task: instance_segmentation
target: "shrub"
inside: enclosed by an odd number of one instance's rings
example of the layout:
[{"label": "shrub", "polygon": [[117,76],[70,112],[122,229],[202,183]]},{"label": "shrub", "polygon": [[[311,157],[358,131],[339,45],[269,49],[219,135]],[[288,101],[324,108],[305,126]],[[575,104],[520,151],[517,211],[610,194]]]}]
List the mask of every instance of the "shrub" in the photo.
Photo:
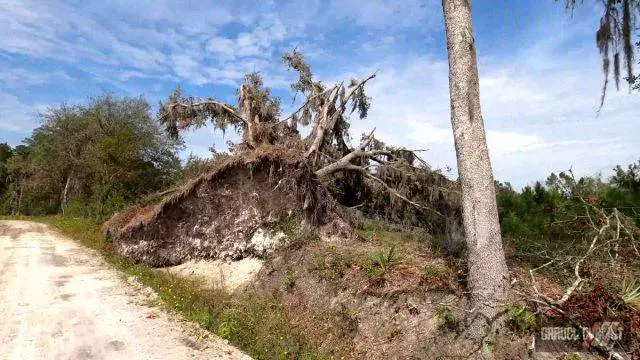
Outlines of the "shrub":
[{"label": "shrub", "polygon": [[459,319],[457,317],[450,306],[440,304],[436,308],[436,315],[438,318],[439,326],[448,330],[455,330],[459,327],[460,323]]},{"label": "shrub", "polygon": [[282,280],[282,286],[285,292],[286,291],[290,291],[295,285],[296,281],[294,271],[292,266],[287,266],[284,271],[283,277]]},{"label": "shrub", "polygon": [[508,320],[508,324],[511,329],[515,332],[521,334],[528,334],[532,332],[536,328],[537,324],[535,316],[532,313],[528,312],[525,306],[520,306],[512,304],[508,306],[507,310]]},{"label": "shrub", "polygon": [[369,259],[365,263],[364,269],[365,271],[365,276],[370,278],[383,276],[386,273],[393,267],[401,263],[402,263],[402,259],[397,255],[395,253],[395,248],[393,245],[387,252],[379,251],[373,253],[369,255]]}]

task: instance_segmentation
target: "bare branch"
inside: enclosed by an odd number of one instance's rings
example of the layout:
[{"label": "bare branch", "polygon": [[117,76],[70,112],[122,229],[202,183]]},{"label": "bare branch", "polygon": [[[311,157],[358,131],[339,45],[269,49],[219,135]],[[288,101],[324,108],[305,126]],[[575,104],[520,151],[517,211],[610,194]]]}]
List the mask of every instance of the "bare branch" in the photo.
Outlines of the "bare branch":
[{"label": "bare branch", "polygon": [[324,167],[320,169],[315,172],[319,178],[323,178],[336,172],[345,169],[348,165],[352,165],[352,161],[358,158],[366,155],[365,149],[370,145],[374,138],[373,134],[375,130],[374,128],[367,137],[365,137],[359,148],[355,149],[351,152],[339,160]]},{"label": "bare branch", "polygon": [[[308,157],[315,152],[319,151],[321,146],[324,142],[327,131],[335,126],[337,120],[344,114],[347,105],[354,95],[360,89],[370,80],[376,77],[376,72],[357,82],[346,90],[343,83],[341,83],[333,87],[327,101],[324,105],[321,113],[318,117],[312,131],[309,135],[308,139],[313,138],[313,139],[304,157]],[[340,100],[338,105],[338,100]]]}]

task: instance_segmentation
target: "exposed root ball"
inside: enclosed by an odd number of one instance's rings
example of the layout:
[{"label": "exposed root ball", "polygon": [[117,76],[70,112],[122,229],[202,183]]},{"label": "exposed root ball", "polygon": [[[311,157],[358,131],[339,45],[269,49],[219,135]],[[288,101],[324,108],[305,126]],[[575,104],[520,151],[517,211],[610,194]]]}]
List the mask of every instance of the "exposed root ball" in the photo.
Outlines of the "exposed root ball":
[{"label": "exposed root ball", "polygon": [[[274,232],[272,241],[265,240],[265,228],[272,228],[287,217],[295,216],[309,223],[322,225],[328,217],[330,200],[323,187],[317,184],[312,171],[298,157],[279,147],[257,149],[231,158],[212,171],[191,182],[152,208],[142,208],[129,214],[117,214],[105,225],[105,229],[113,236],[115,251],[135,261],[154,266],[176,265],[192,259],[237,259],[249,256],[263,256],[287,241]],[[256,232],[260,237],[260,244],[255,244]]]}]

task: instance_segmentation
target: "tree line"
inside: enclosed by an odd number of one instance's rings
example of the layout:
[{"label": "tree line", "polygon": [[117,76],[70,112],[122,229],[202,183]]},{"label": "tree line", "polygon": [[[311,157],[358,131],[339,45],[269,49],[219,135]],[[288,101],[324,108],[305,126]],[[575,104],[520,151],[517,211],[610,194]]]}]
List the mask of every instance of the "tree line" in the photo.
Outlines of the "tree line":
[{"label": "tree line", "polygon": [[32,215],[62,213],[102,220],[127,205],[136,202],[142,197],[166,187],[180,178],[183,170],[178,154],[183,145],[182,139],[169,137],[151,114],[149,104],[142,98],[118,97],[108,94],[90,100],[87,105],[72,105],[64,104],[50,109],[41,116],[41,125],[19,145],[12,148],[7,144],[0,144],[0,211],[4,214],[17,214]]}]

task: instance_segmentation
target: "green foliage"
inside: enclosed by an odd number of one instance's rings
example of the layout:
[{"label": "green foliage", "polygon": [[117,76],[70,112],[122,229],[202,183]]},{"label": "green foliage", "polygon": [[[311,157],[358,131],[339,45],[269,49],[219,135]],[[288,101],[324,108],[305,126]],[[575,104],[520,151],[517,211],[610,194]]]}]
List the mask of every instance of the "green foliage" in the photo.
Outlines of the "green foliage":
[{"label": "green foliage", "polygon": [[159,123],[150,116],[149,105],[142,98],[120,98],[110,95],[104,95],[83,106],[62,105],[48,110],[42,117],[42,123],[23,144],[8,152],[5,146],[0,146],[0,174],[7,172],[8,185],[0,183],[0,190],[4,190],[4,212],[15,214],[48,214],[62,212],[101,220],[131,203],[174,182],[181,168],[177,153],[182,141],[170,140],[164,133]]},{"label": "green foliage", "polygon": [[452,308],[446,305],[441,304],[436,307],[436,315],[438,319],[439,325],[442,328],[449,330],[455,330],[460,326],[460,321],[455,314]]},{"label": "green foliage", "polygon": [[521,334],[528,334],[535,330],[537,323],[535,316],[531,313],[527,311],[526,307],[520,305],[512,304],[507,307],[507,322],[510,328],[515,332]]},{"label": "green foliage", "polygon": [[395,253],[395,246],[391,246],[389,250],[385,252],[381,251],[377,251],[369,255],[369,257],[365,263],[364,268],[364,272],[366,277],[373,278],[382,276],[386,273],[393,267],[401,263],[402,263],[402,258]]},{"label": "green foliage", "polygon": [[434,278],[442,280],[443,282],[447,282],[452,274],[451,273],[450,269],[443,265],[435,263],[436,264],[429,264],[425,265],[421,271],[421,279],[426,280],[430,278]]},{"label": "green foliage", "polygon": [[282,286],[285,291],[290,291],[294,287],[296,282],[295,275],[294,271],[292,266],[287,266],[284,271],[284,272],[282,280]]},{"label": "green foliage", "polygon": [[580,355],[577,353],[569,353],[564,356],[564,360],[580,360],[582,359]]},{"label": "green foliage", "polygon": [[4,192],[8,185],[8,173],[7,162],[10,157],[12,157],[13,153],[12,148],[6,143],[1,143],[0,146],[0,194]]},{"label": "green foliage", "polygon": [[354,263],[354,259],[349,255],[339,250],[334,246],[328,246],[325,251],[316,252],[311,255],[310,269],[319,272],[321,278],[331,282],[337,281],[344,276],[344,272]]},{"label": "green foliage", "polygon": [[234,309],[228,309],[223,312],[221,323],[218,325],[217,334],[222,338],[231,341],[240,337],[240,329],[238,325],[237,315]]},{"label": "green foliage", "polygon": [[640,162],[625,169],[619,166],[614,169],[614,175],[605,181],[598,176],[581,178],[576,180],[570,172],[549,175],[545,184],[537,182],[532,186],[526,186],[519,192],[515,191],[510,184],[497,183],[497,197],[501,228],[505,241],[514,247],[516,257],[534,267],[547,263],[551,258],[564,255],[573,256],[584,253],[594,230],[590,222],[595,217],[591,206],[604,210],[609,215],[615,208],[636,226],[640,225]]}]

